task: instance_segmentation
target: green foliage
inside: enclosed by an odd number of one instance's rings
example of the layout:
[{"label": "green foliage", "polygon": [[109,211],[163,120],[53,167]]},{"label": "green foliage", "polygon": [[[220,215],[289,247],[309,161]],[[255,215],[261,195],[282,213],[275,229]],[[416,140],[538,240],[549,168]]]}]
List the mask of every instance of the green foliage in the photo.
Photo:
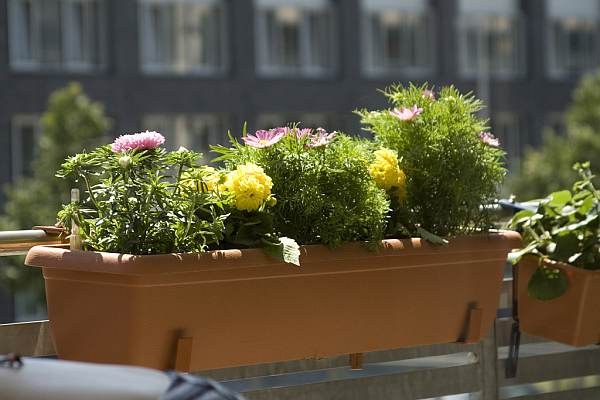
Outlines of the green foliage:
[{"label": "green foliage", "polygon": [[527,149],[523,158],[521,171],[519,175],[509,180],[508,185],[510,190],[521,199],[529,199],[540,198],[551,192],[567,187],[577,178],[577,173],[570,168],[574,163],[586,160],[596,161],[600,152],[600,70],[594,74],[584,77],[574,92],[572,102],[566,113],[567,133],[565,137],[551,131],[546,132],[542,146],[538,149]]},{"label": "green foliage", "polygon": [[600,132],[600,111],[598,107],[600,104],[600,69],[594,73],[583,77],[573,93],[573,101],[567,113],[567,123],[571,126],[585,126],[591,128],[596,132]]},{"label": "green foliage", "polygon": [[[269,255],[299,266],[299,248],[293,239],[278,236],[274,233],[271,213],[266,203],[254,211],[236,210],[231,193],[219,188],[224,186],[223,174],[211,167],[201,166],[199,162],[201,154],[183,148],[170,153],[161,148],[130,148],[115,152],[111,146],[102,146],[89,153],[83,152],[66,159],[57,175],[63,179],[73,178],[79,183],[85,194],[81,202],[65,204],[59,214],[59,221],[69,229],[74,221],[78,228],[76,232],[81,237],[84,250],[90,250],[143,255],[188,252],[200,252],[213,249],[233,247],[262,247]],[[155,133],[146,132],[135,136],[160,136]],[[252,180],[243,176],[239,179]]]},{"label": "green foliage", "polygon": [[[67,200],[73,182],[56,179],[54,173],[67,155],[76,153],[87,147],[94,147],[99,140],[109,129],[110,121],[105,117],[102,106],[98,103],[91,102],[83,92],[79,84],[71,83],[66,87],[55,92],[49,98],[47,111],[43,115],[41,121],[41,135],[34,162],[32,176],[19,179],[5,188],[6,200],[3,214],[0,218],[0,230],[29,229],[35,225],[52,225],[56,220],[56,213],[60,208],[61,203]],[[23,268],[23,257],[11,257],[1,259],[3,266],[0,270],[0,281],[16,290],[29,290],[43,296],[43,282],[37,270]]]},{"label": "green foliage", "polygon": [[[571,191],[565,190],[552,193],[541,201],[536,212],[525,210],[517,213],[510,222],[511,227],[522,232],[525,247],[513,253],[511,259],[515,264],[525,255],[529,254],[539,257],[570,264],[579,268],[595,270],[600,269],[600,191],[595,188],[589,163],[575,164],[574,169],[580,174],[581,180],[575,183]],[[536,274],[530,285],[530,293],[537,298],[546,299],[558,297],[566,290],[562,271],[553,272],[543,265],[542,272]]]},{"label": "green foliage", "polygon": [[595,131],[588,127],[582,126],[575,127],[571,125],[568,129],[567,136],[560,136],[552,132],[546,132],[542,146],[539,150],[531,149],[526,150],[521,166],[521,170],[519,175],[508,180],[509,190],[516,195],[518,199],[525,200],[542,198],[548,193],[556,191],[566,187],[577,178],[577,173],[569,167],[580,160],[597,160],[600,153],[600,130]]},{"label": "green foliage", "polygon": [[67,204],[59,214],[60,220],[67,227],[73,219],[78,225],[81,238],[85,249],[111,252],[135,254],[160,254],[178,252],[204,251],[210,247],[215,247],[223,237],[225,215],[221,200],[211,192],[179,183],[184,171],[198,166],[199,153],[185,150],[167,152],[161,148],[114,153],[109,146],[102,146],[90,153],[81,153],[66,159],[57,175],[64,178],[73,177],[83,184],[86,195],[80,204]]},{"label": "green foliage", "polygon": [[406,121],[399,119],[388,110],[372,111],[361,110],[357,112],[367,130],[373,133],[377,144],[397,151],[401,167],[407,176],[406,199],[394,211],[401,214],[400,221],[410,235],[420,235],[425,230],[441,236],[455,235],[489,227],[491,223],[489,212],[479,206],[493,202],[505,174],[503,163],[503,151],[481,141],[479,134],[487,129],[486,122],[475,115],[483,105],[470,94],[462,95],[453,87],[441,88],[436,100],[425,85],[405,87],[398,85],[387,88],[383,93],[395,108],[422,107],[422,113],[412,120]]},{"label": "green foliage", "polygon": [[268,243],[263,247],[266,253],[277,259],[281,259],[285,262],[299,266],[300,266],[300,251],[299,246],[295,240],[290,238],[284,237],[279,238],[279,243]]},{"label": "green foliage", "polygon": [[539,267],[534,273],[528,283],[528,295],[533,298],[540,300],[551,300],[561,296],[568,290],[569,283],[568,278],[564,272],[558,268],[545,266],[543,267]]},{"label": "green foliage", "polygon": [[296,130],[294,128],[279,141],[267,148],[257,148],[241,144],[231,137],[233,148],[214,146],[213,150],[223,155],[218,160],[224,160],[229,169],[248,162],[261,166],[273,182],[272,190],[277,201],[272,207],[274,229],[287,237],[293,238],[302,244],[324,243],[330,246],[336,246],[349,241],[376,241],[382,239],[384,235],[389,204],[384,191],[378,188],[368,172],[367,167],[371,156],[365,144],[359,140],[339,134],[329,144],[317,147],[309,147],[306,139],[297,139]]}]

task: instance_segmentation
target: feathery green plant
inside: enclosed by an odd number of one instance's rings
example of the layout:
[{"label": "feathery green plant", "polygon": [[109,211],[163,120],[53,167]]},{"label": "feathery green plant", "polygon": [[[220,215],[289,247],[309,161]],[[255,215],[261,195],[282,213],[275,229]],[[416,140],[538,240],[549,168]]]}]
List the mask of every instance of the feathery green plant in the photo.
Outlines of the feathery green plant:
[{"label": "feathery green plant", "polygon": [[482,107],[482,103],[470,94],[463,95],[453,87],[443,87],[436,96],[426,85],[416,86],[411,84],[407,87],[397,85],[387,88],[383,93],[390,100],[393,110],[368,111],[362,110],[357,111],[366,130],[372,132],[376,143],[398,152],[400,166],[406,175],[406,199],[396,211],[401,214],[399,219],[409,234],[422,236],[428,232],[441,236],[448,236],[488,229],[491,225],[491,216],[482,206],[493,201],[506,172],[503,163],[504,152],[497,147],[497,141],[487,131],[487,121],[478,117],[477,113]]},{"label": "feathery green plant", "polygon": [[312,147],[307,139],[299,139],[301,128],[276,128],[288,132],[278,141],[262,149],[242,144],[231,138],[232,147],[214,146],[212,150],[222,155],[216,160],[224,160],[228,169],[249,161],[261,166],[273,182],[272,190],[277,202],[272,208],[275,229],[283,235],[293,238],[301,244],[323,243],[333,247],[349,241],[376,241],[382,239],[384,235],[389,204],[384,191],[378,187],[368,172],[367,167],[371,156],[363,142],[338,133],[328,144]]}]

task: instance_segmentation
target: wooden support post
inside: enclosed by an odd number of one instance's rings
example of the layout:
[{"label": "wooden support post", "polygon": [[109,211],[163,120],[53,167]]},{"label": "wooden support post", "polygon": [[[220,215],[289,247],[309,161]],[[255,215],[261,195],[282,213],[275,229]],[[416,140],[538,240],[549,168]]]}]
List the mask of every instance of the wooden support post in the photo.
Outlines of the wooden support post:
[{"label": "wooden support post", "polygon": [[480,308],[471,308],[469,311],[468,325],[465,338],[464,339],[464,343],[475,343],[479,342],[482,338],[482,324],[483,310]]},{"label": "wooden support post", "polygon": [[193,337],[180,337],[177,341],[176,349],[175,364],[175,370],[179,372],[190,372],[191,364],[191,358],[193,343]]},{"label": "wooden support post", "polygon": [[352,370],[359,370],[363,368],[363,354],[361,353],[353,353],[349,355],[349,362]]}]

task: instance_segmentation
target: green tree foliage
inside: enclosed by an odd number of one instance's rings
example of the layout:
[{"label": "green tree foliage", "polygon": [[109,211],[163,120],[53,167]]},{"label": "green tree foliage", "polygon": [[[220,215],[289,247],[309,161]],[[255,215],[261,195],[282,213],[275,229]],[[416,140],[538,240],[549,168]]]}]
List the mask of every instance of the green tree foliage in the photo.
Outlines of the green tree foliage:
[{"label": "green tree foliage", "polygon": [[509,189],[521,200],[543,198],[549,193],[570,187],[571,183],[577,179],[577,173],[570,167],[576,162],[591,161],[593,172],[598,174],[600,163],[600,70],[594,74],[584,77],[574,92],[573,101],[567,111],[566,116],[567,132],[566,136],[561,136],[552,131],[546,132],[542,146],[538,149],[527,148],[524,156],[520,175],[509,180]]},{"label": "green tree foliage", "polygon": [[[56,91],[49,98],[47,111],[43,115],[41,121],[41,136],[33,163],[32,176],[20,178],[5,188],[6,201],[4,207],[4,213],[0,217],[0,230],[28,229],[36,225],[50,225],[56,223],[56,215],[62,203],[68,201],[69,193],[75,182],[56,178],[55,173],[68,155],[75,154],[86,148],[95,147],[110,128],[111,122],[105,115],[101,104],[93,102],[84,94],[80,85],[76,83],[71,83],[64,88]],[[0,258],[0,281],[6,284],[14,290],[37,290],[41,295],[43,283],[37,274],[23,267],[23,257]]]}]

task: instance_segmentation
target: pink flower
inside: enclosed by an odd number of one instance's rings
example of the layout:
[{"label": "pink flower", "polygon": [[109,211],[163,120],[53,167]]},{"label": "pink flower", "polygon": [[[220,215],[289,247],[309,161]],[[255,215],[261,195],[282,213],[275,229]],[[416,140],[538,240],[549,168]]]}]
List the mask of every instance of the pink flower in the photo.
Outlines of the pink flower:
[{"label": "pink flower", "polygon": [[277,127],[269,130],[273,132],[273,134],[280,134],[285,135],[289,134],[293,132],[291,128],[287,127]]},{"label": "pink flower", "polygon": [[309,128],[305,128],[299,129],[301,128],[296,128],[296,136],[299,140],[305,137],[308,137],[312,135],[313,130]]},{"label": "pink flower", "polygon": [[422,113],[423,109],[416,106],[415,104],[412,108],[408,108],[402,107],[401,109],[397,108],[389,112],[391,115],[403,121],[410,121],[412,120]]},{"label": "pink flower", "polygon": [[257,148],[265,148],[273,145],[283,138],[287,132],[287,128],[275,128],[268,130],[260,130],[256,131],[254,135],[248,135],[242,138],[246,145]]},{"label": "pink flower", "polygon": [[423,97],[431,100],[435,100],[435,96],[434,92],[428,89],[427,89],[423,91],[422,94]]},{"label": "pink flower", "polygon": [[135,150],[154,149],[160,146],[165,142],[165,138],[160,133],[153,131],[147,131],[133,134],[122,135],[115,139],[111,146],[111,150],[115,153],[123,152],[129,150]]},{"label": "pink flower", "polygon": [[336,132],[327,133],[325,129],[321,128],[317,128],[316,133],[310,136],[310,141],[306,146],[313,148],[323,146],[328,144],[335,138]]},{"label": "pink flower", "polygon": [[493,147],[499,147],[499,141],[494,135],[489,132],[479,132],[479,137],[483,143]]}]

